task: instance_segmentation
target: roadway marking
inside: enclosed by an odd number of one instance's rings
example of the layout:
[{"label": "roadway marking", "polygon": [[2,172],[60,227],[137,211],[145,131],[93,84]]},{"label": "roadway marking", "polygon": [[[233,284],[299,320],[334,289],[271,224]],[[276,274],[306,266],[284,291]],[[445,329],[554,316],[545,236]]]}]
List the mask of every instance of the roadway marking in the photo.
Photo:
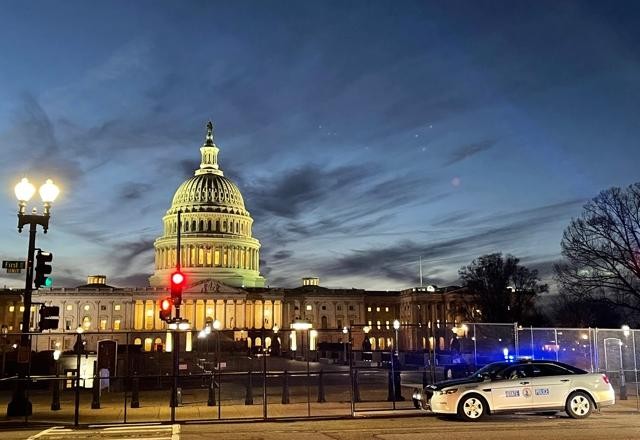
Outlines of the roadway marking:
[{"label": "roadway marking", "polygon": [[180,436],[180,425],[176,424],[172,425],[149,424],[145,425],[120,426],[102,427],[91,426],[87,429],[80,430],[76,429],[61,427],[55,427],[47,429],[28,438],[28,440],[65,440],[71,438],[81,437],[85,440],[90,440],[94,439],[107,440],[132,439],[139,440],[179,440]]}]

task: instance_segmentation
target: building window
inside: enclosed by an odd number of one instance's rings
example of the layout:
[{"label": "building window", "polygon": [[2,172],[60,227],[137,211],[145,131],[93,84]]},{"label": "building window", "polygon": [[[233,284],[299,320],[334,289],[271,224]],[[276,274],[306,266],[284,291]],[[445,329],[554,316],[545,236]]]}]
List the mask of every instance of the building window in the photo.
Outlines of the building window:
[{"label": "building window", "polygon": [[307,311],[311,311],[312,309],[312,305],[306,305],[306,309]]},{"label": "building window", "polygon": [[101,305],[100,308],[101,311],[106,311],[107,309],[106,305]]},{"label": "building window", "polygon": [[102,318],[100,321],[100,330],[106,330],[107,328],[107,320],[106,318]]},{"label": "building window", "polygon": [[25,310],[24,306],[20,306],[19,310],[20,312],[24,312],[24,308]]},{"label": "building window", "polygon": [[349,305],[349,311],[354,311],[354,306],[353,305]]},{"label": "building window", "polygon": [[66,306],[66,310],[68,311],[72,311],[73,309],[73,305],[69,304]]},{"label": "building window", "polygon": [[86,306],[85,304],[83,308],[85,311],[89,311],[90,309],[90,305],[86,304]]},{"label": "building window", "polygon": [[82,323],[82,327],[83,327],[85,331],[88,330],[90,330],[91,325],[91,321],[89,316],[85,316],[83,319]]},{"label": "building window", "polygon": [[120,330],[121,328],[121,320],[119,319],[115,319],[113,323],[113,330]]},{"label": "building window", "polygon": [[65,321],[65,328],[67,331],[73,329],[71,328],[72,326],[72,320],[69,320],[69,319]]},{"label": "building window", "polygon": [[372,311],[372,307],[369,306],[367,309],[368,312],[371,312]]},{"label": "building window", "polygon": [[322,310],[326,310],[326,306],[323,305],[321,308]]},{"label": "building window", "polygon": [[299,309],[298,305],[297,307],[296,305],[294,308],[295,311],[298,311]]},{"label": "building window", "polygon": [[389,307],[385,307],[385,312],[389,312]]},{"label": "building window", "polygon": [[343,326],[342,327],[342,322],[341,320],[337,320],[337,326],[340,330]]},{"label": "building window", "polygon": [[9,312],[13,313],[15,310],[15,306],[10,306],[9,308]]},{"label": "building window", "polygon": [[119,311],[121,310],[121,306],[120,304],[116,304],[115,306],[114,304],[114,309],[115,311]]},{"label": "building window", "polygon": [[342,306],[341,305],[337,305],[337,309],[338,311],[342,311]]},{"label": "building window", "polygon": [[376,307],[376,312],[380,312],[380,307]]}]

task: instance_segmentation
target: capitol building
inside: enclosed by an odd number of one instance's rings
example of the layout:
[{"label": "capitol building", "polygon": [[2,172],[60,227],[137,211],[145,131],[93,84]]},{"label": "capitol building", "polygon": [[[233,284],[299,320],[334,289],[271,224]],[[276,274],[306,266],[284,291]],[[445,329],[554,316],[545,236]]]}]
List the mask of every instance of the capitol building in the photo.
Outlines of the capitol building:
[{"label": "capitol building", "polygon": [[[412,287],[401,291],[375,291],[360,289],[335,289],[323,287],[317,277],[303,278],[300,286],[292,288],[265,287],[265,278],[260,275],[260,242],[253,234],[253,220],[237,185],[225,175],[218,159],[220,150],[215,142],[213,124],[208,122],[205,139],[200,149],[201,161],[199,168],[177,188],[169,208],[162,219],[162,233],[154,242],[155,266],[147,287],[111,287],[105,275],[89,275],[87,284],[73,288],[40,289],[34,293],[32,301],[60,307],[59,329],[38,336],[37,344],[41,349],[61,347],[65,350],[72,348],[75,333],[79,327],[86,333],[89,343],[132,331],[141,332],[132,340],[125,343],[141,345],[143,351],[168,350],[171,346],[165,322],[159,318],[159,302],[169,295],[169,276],[176,268],[178,256],[187,281],[180,314],[190,322],[193,330],[198,331],[216,320],[237,341],[245,341],[248,347],[264,344],[263,333],[287,329],[296,320],[308,320],[318,331],[312,344],[323,342],[340,342],[342,327],[352,327],[356,345],[367,337],[375,350],[387,348],[392,344],[393,321],[434,328],[446,323],[459,323],[471,297],[464,290],[456,287],[440,288],[433,286]],[[11,331],[18,331],[20,302],[5,302],[0,312],[3,324]],[[400,344],[408,348],[421,349],[431,342],[415,333],[403,332],[405,340]],[[32,307],[32,325],[38,325],[38,312]],[[178,212],[181,218],[180,248],[178,253]]]}]

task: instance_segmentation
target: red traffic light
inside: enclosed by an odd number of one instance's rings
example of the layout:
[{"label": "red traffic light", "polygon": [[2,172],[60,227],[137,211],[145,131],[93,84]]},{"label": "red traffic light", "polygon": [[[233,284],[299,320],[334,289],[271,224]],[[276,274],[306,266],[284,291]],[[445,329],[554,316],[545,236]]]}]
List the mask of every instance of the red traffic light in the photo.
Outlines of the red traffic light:
[{"label": "red traffic light", "polygon": [[184,283],[185,279],[184,275],[180,272],[176,272],[171,275],[171,281],[172,285],[176,286],[180,286]]},{"label": "red traffic light", "polygon": [[171,309],[172,303],[171,299],[167,298],[166,298],[162,300],[160,306],[162,311],[167,311]]},{"label": "red traffic light", "polygon": [[172,298],[165,298],[160,301],[160,303],[159,318],[164,321],[167,322],[171,320],[172,309],[173,303],[171,299]]}]

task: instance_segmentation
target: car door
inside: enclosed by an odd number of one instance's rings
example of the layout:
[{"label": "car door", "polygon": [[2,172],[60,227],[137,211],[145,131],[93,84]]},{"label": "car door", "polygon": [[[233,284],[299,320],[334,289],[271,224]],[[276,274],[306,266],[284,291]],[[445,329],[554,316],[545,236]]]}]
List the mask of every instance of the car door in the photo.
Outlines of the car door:
[{"label": "car door", "polygon": [[533,402],[535,407],[563,407],[574,376],[574,373],[558,365],[546,363],[532,365],[533,371]]},{"label": "car door", "polygon": [[492,380],[491,385],[491,393],[494,410],[514,410],[524,408],[529,408],[533,406],[530,371],[529,365],[515,365],[504,370],[499,376]]}]

